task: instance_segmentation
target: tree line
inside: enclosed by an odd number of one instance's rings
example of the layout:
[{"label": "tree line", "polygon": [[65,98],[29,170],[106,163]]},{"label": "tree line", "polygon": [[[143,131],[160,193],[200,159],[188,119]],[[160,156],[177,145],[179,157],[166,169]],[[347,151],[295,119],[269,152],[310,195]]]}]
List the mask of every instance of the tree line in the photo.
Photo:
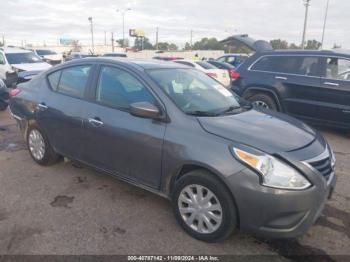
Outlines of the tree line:
[{"label": "tree line", "polygon": [[[186,42],[184,48],[181,50],[223,50],[230,53],[247,53],[251,51],[245,47],[228,45],[222,43],[214,37],[210,38],[205,37],[200,40],[195,42],[192,46],[189,42]],[[144,49],[152,50],[173,51],[180,50],[176,44],[167,42],[160,42],[156,45],[151,43],[148,38],[136,38],[135,43],[133,47],[139,50]],[[279,39],[274,39],[270,41],[271,46],[275,49],[300,49],[301,47],[300,45],[293,43],[289,43],[285,40]],[[321,43],[314,39],[306,41],[305,49],[313,50],[317,50],[321,47]],[[118,43],[123,40],[117,40]],[[334,45],[335,48],[339,46]]]}]

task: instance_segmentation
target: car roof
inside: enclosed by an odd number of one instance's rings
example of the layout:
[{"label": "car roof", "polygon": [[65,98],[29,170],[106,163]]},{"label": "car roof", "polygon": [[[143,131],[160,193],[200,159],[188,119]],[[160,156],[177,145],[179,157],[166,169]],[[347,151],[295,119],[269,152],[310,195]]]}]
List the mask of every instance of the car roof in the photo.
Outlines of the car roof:
[{"label": "car roof", "polygon": [[[181,69],[188,68],[187,66],[172,62],[153,59],[132,59],[128,58],[110,57],[95,57],[89,58],[91,57],[87,58],[86,58],[75,60],[70,61],[62,64],[61,66],[63,67],[67,65],[81,64],[82,62],[87,63],[91,62],[100,63],[114,63],[117,65],[122,65],[126,67],[130,67],[134,68],[138,70],[161,69],[177,69],[175,68]],[[54,67],[57,68],[59,67]]]},{"label": "car roof", "polygon": [[2,50],[3,52],[8,54],[13,53],[30,53],[33,51],[19,48],[14,48],[10,47],[12,48],[3,48]]}]

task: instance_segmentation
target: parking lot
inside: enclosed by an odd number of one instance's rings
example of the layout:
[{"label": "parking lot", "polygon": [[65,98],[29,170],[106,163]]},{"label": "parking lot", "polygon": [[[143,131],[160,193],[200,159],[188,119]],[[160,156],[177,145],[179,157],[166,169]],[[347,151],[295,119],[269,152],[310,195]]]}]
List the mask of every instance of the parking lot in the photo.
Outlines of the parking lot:
[{"label": "parking lot", "polygon": [[[9,111],[0,112],[0,254],[7,254],[151,254],[164,254],[267,255],[279,255],[282,261],[290,255],[306,255],[311,254],[324,255],[325,261],[346,261],[341,255],[350,255],[350,136],[337,131],[326,130],[322,131],[334,149],[337,159],[337,169],[338,181],[333,197],[327,204],[322,216],[306,235],[294,241],[259,239],[243,233],[237,233],[225,242],[210,244],[198,241],[190,237],[178,226],[172,213],[171,205],[167,200],[148,192],[89,169],[65,162],[49,167],[42,167],[34,163],[27,152],[23,139],[9,113]],[[316,256],[314,261],[319,261]]]}]

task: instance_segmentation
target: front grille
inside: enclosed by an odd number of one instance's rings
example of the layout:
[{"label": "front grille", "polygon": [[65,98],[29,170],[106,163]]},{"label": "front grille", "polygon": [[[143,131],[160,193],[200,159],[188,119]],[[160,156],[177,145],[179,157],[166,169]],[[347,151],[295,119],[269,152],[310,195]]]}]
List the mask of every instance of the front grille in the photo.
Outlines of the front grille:
[{"label": "front grille", "polygon": [[312,166],[315,169],[328,181],[328,178],[329,180],[331,173],[332,175],[333,169],[331,163],[331,158],[330,156],[326,158],[324,158],[324,159],[312,162],[308,162],[308,164]]}]

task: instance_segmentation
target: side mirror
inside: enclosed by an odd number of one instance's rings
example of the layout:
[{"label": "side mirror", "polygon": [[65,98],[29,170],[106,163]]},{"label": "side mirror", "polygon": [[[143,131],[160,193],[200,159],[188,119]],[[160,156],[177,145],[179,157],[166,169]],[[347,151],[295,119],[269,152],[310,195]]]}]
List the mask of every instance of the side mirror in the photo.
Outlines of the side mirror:
[{"label": "side mirror", "polygon": [[4,65],[5,63],[5,61],[4,60],[0,60],[0,65]]},{"label": "side mirror", "polygon": [[160,117],[161,113],[159,109],[154,105],[148,102],[135,102],[137,103],[132,103],[130,106],[130,113],[135,116],[139,117],[146,118],[156,119]]}]

